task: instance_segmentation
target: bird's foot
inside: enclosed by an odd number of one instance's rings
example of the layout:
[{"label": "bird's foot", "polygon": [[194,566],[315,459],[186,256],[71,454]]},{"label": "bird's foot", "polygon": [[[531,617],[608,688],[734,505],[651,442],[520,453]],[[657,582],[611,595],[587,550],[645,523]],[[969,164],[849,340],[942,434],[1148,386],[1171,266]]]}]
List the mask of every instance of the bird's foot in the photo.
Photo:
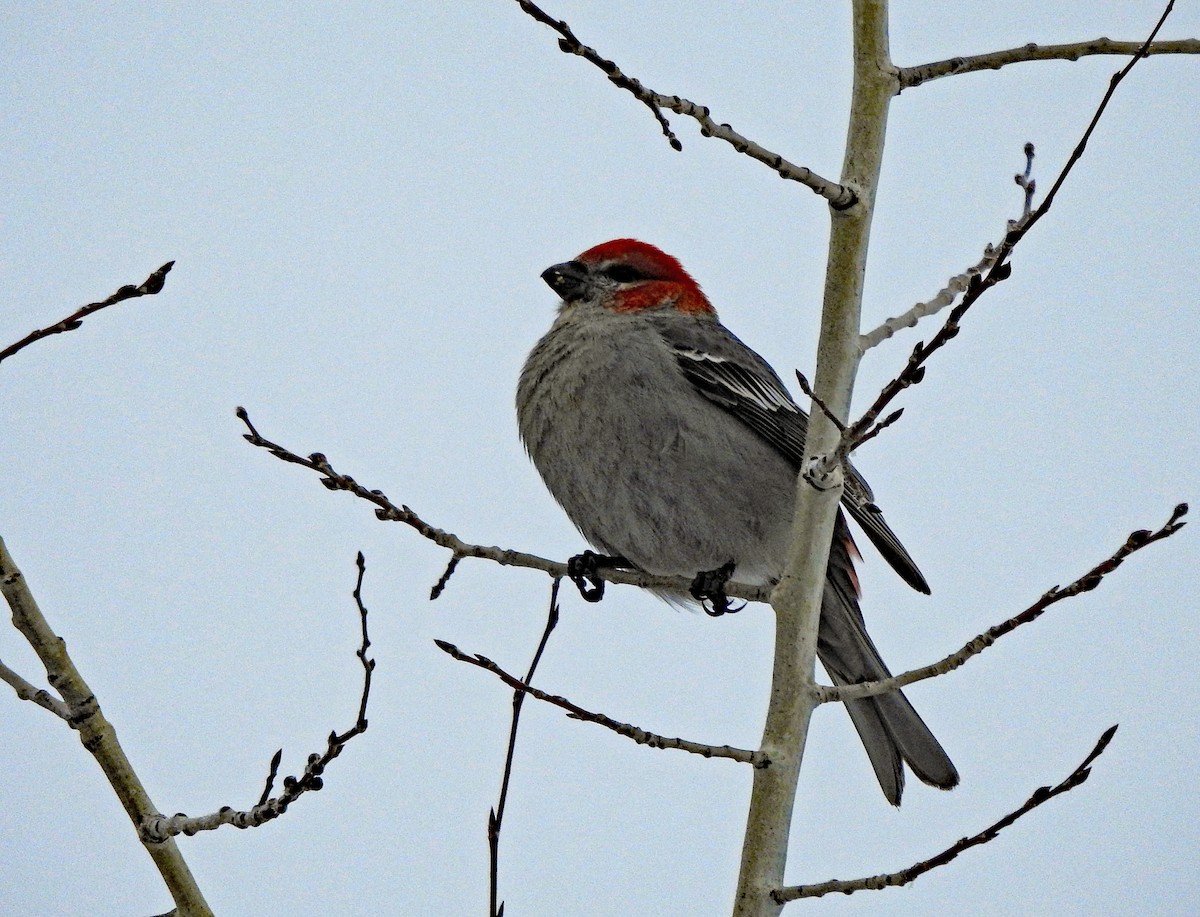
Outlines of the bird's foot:
[{"label": "bird's foot", "polygon": [[585,551],[568,559],[567,564],[567,576],[576,586],[582,598],[586,601],[592,603],[598,602],[603,598],[605,586],[604,580],[599,577],[600,570],[607,568],[626,568],[631,565],[624,557],[598,554],[589,550]]},{"label": "bird's foot", "polygon": [[692,597],[699,601],[706,614],[714,617],[729,613],[735,613],[745,608],[745,604],[733,606],[725,592],[725,588],[735,569],[736,563],[732,560],[717,569],[698,573],[693,580],[689,590]]}]

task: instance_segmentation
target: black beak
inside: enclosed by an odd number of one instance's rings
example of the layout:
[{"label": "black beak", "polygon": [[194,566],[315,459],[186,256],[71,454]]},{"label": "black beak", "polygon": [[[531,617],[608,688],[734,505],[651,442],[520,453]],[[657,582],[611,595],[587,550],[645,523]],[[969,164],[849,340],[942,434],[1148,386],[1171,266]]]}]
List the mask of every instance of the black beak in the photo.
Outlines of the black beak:
[{"label": "black beak", "polygon": [[585,265],[578,261],[569,261],[551,266],[541,273],[541,277],[559,297],[566,301],[582,298],[586,294],[588,285],[588,271]]}]

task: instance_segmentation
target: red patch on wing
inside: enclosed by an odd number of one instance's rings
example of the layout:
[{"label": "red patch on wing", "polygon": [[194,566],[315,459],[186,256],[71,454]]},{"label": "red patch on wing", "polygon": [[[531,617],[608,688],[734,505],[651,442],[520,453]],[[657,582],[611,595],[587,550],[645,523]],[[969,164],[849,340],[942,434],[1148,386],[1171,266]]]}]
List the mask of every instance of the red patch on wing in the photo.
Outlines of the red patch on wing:
[{"label": "red patch on wing", "polygon": [[861,599],[862,593],[860,584],[854,564],[854,560],[862,561],[863,559],[851,535],[847,533],[844,540],[844,544],[849,555],[847,567],[848,573],[854,589],[856,597]]}]

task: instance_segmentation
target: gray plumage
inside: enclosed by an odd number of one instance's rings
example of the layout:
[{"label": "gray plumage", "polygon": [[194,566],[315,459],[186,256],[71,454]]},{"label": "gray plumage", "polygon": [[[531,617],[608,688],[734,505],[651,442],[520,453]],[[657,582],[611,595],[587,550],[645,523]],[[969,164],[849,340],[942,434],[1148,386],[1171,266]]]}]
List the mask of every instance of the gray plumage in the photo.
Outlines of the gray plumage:
[{"label": "gray plumage", "polygon": [[[735,562],[735,580],[759,585],[775,583],[784,569],[807,419],[769,365],[721,325],[701,291],[674,259],[643,243],[617,239],[549,270],[542,276],[565,298],[556,321],[533,349],[521,373],[516,399],[521,437],[546,486],[590,544],[606,554],[619,555],[648,573],[690,576]],[[904,761],[926,783],[949,789],[959,781],[952,762],[901,691],[846,704],[887,800],[898,806],[904,785]],[[879,679],[890,674],[865,629],[851,557],[853,545],[844,515],[838,510],[819,627],[819,659],[836,685]],[[851,469],[843,502],[886,559],[915,588],[929,592],[923,576],[884,520],[865,481]]]}]

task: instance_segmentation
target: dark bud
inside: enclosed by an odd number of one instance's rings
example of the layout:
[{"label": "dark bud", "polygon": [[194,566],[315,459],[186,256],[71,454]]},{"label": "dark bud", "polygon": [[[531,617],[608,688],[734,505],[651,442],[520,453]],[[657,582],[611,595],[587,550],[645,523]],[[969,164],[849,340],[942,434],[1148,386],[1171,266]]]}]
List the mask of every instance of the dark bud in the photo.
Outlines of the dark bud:
[{"label": "dark bud", "polygon": [[162,290],[164,286],[166,274],[169,273],[175,262],[171,260],[151,274],[138,290],[138,292],[149,295],[156,294]]}]

